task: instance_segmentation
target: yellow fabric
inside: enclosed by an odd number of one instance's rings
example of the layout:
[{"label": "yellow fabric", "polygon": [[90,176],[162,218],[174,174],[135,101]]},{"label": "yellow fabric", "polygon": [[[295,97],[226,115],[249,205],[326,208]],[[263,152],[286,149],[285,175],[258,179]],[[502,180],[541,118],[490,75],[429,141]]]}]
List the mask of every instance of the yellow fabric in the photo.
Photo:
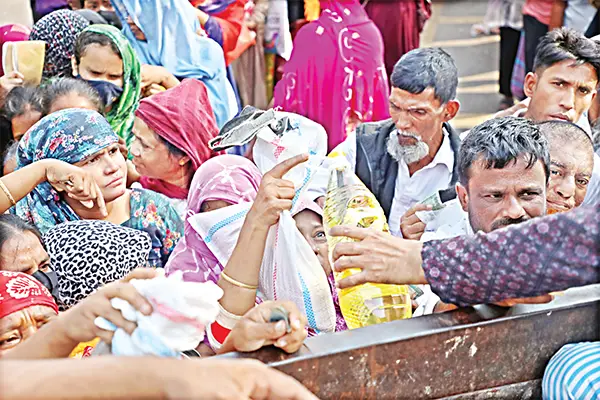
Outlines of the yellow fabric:
[{"label": "yellow fabric", "polygon": [[96,338],[91,341],[87,342],[83,342],[77,345],[77,347],[73,350],[69,356],[69,358],[73,358],[78,359],[89,356],[92,350],[93,350],[100,340],[99,338]]},{"label": "yellow fabric", "polygon": [[313,21],[319,18],[320,14],[320,1],[318,0],[305,0],[304,3],[305,13],[305,17],[307,21]]}]

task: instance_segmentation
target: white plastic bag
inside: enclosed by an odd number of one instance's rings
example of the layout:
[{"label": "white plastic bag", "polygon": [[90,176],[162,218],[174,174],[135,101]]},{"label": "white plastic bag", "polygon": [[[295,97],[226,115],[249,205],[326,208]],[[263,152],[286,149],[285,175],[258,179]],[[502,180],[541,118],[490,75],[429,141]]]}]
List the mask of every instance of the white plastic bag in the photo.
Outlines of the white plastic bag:
[{"label": "white plastic bag", "polygon": [[130,281],[137,291],[151,303],[153,308],[152,314],[147,316],[137,311],[127,301],[117,298],[111,299],[111,305],[116,309],[121,311],[125,319],[137,323],[137,327],[131,335],[101,317],[96,318],[95,323],[100,328],[115,331],[112,343],[112,354],[123,356],[153,355],[167,357],[174,357],[183,351],[194,349],[203,340],[205,333],[205,328],[215,320],[219,312],[219,305],[218,300],[223,296],[223,290],[213,283],[183,282],[182,273],[178,271],[168,277],[160,276],[152,279],[142,280],[135,279]]},{"label": "white plastic bag", "polygon": [[287,0],[269,0],[269,5],[265,29],[265,51],[268,53],[273,53],[277,54],[288,61],[292,53],[293,45],[290,29],[288,14],[288,7]]},{"label": "white plastic bag", "polygon": [[265,252],[259,278],[259,288],[262,294],[269,300],[289,300],[294,302],[307,317],[309,325],[319,333],[335,331],[336,317],[329,285],[326,275],[318,259],[308,243],[297,228],[294,219],[289,211],[284,211],[280,217],[279,223],[271,228],[267,241]]},{"label": "white plastic bag", "polygon": [[[280,216],[280,222],[270,229],[261,266],[259,285],[259,295],[266,300],[292,300],[308,318],[309,326],[318,332],[334,332],[336,317],[328,281],[319,260],[297,228],[291,212],[287,211]],[[295,183],[296,195],[293,204],[292,213],[299,205],[298,200],[305,191],[320,165],[327,148],[327,134],[322,126],[304,117],[292,113],[276,112],[277,126],[265,126],[258,132],[253,151],[254,161],[263,174],[285,160],[304,153],[310,154],[309,161],[292,169],[283,177]],[[187,219],[222,265],[226,265],[237,242],[242,225],[252,203],[242,203],[206,213],[197,214]]]}]

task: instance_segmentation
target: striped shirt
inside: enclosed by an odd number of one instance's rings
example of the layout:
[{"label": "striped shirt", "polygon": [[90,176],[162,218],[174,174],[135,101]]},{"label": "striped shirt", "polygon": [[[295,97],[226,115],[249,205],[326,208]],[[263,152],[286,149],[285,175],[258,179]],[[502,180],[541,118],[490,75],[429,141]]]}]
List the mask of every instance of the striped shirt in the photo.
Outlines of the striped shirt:
[{"label": "striped shirt", "polygon": [[548,365],[545,372],[542,383],[543,395],[543,400],[591,400],[600,399],[600,342],[583,342],[585,343],[570,344],[566,345],[553,356]]}]

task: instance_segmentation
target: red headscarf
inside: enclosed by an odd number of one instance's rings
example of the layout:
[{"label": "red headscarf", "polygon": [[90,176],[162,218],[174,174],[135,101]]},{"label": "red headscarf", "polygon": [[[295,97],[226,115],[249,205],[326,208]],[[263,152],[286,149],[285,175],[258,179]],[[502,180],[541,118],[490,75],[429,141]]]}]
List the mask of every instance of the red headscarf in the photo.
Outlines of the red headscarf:
[{"label": "red headscarf", "polygon": [[[207,143],[218,134],[218,129],[213,111],[209,101],[207,90],[203,83],[195,79],[186,79],[176,87],[144,99],[140,103],[135,115],[141,119],[158,135],[181,150],[190,158],[194,172],[206,160],[221,153],[210,150]],[[140,182],[144,188],[150,189],[172,198],[183,199],[187,198],[188,188],[181,188],[158,179],[143,177]]]},{"label": "red headscarf", "polygon": [[[0,50],[5,42],[13,42],[24,41],[28,40],[31,30],[27,27],[23,25],[17,24],[12,24],[8,25],[0,26]],[[4,75],[2,64],[0,62],[0,76]]]},{"label": "red headscarf", "polygon": [[53,298],[47,289],[41,283],[31,276],[20,272],[0,271],[0,319],[13,313],[35,305],[47,306],[51,308],[58,314],[58,308]]}]

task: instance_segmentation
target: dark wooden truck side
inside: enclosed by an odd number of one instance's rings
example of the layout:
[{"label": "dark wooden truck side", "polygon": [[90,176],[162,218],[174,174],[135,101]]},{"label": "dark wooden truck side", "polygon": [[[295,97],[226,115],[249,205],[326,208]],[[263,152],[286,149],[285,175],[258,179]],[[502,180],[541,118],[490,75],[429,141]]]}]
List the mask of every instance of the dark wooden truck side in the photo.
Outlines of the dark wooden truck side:
[{"label": "dark wooden truck side", "polygon": [[480,306],[354,330],[310,338],[299,352],[288,356],[274,347],[248,354],[233,353],[222,357],[250,357],[259,359],[296,378],[322,399],[458,399],[541,399],[541,380],[546,364],[553,354],[565,344],[586,341],[600,340],[600,285],[571,289],[551,303],[539,306],[518,306],[508,309],[492,306]]}]

